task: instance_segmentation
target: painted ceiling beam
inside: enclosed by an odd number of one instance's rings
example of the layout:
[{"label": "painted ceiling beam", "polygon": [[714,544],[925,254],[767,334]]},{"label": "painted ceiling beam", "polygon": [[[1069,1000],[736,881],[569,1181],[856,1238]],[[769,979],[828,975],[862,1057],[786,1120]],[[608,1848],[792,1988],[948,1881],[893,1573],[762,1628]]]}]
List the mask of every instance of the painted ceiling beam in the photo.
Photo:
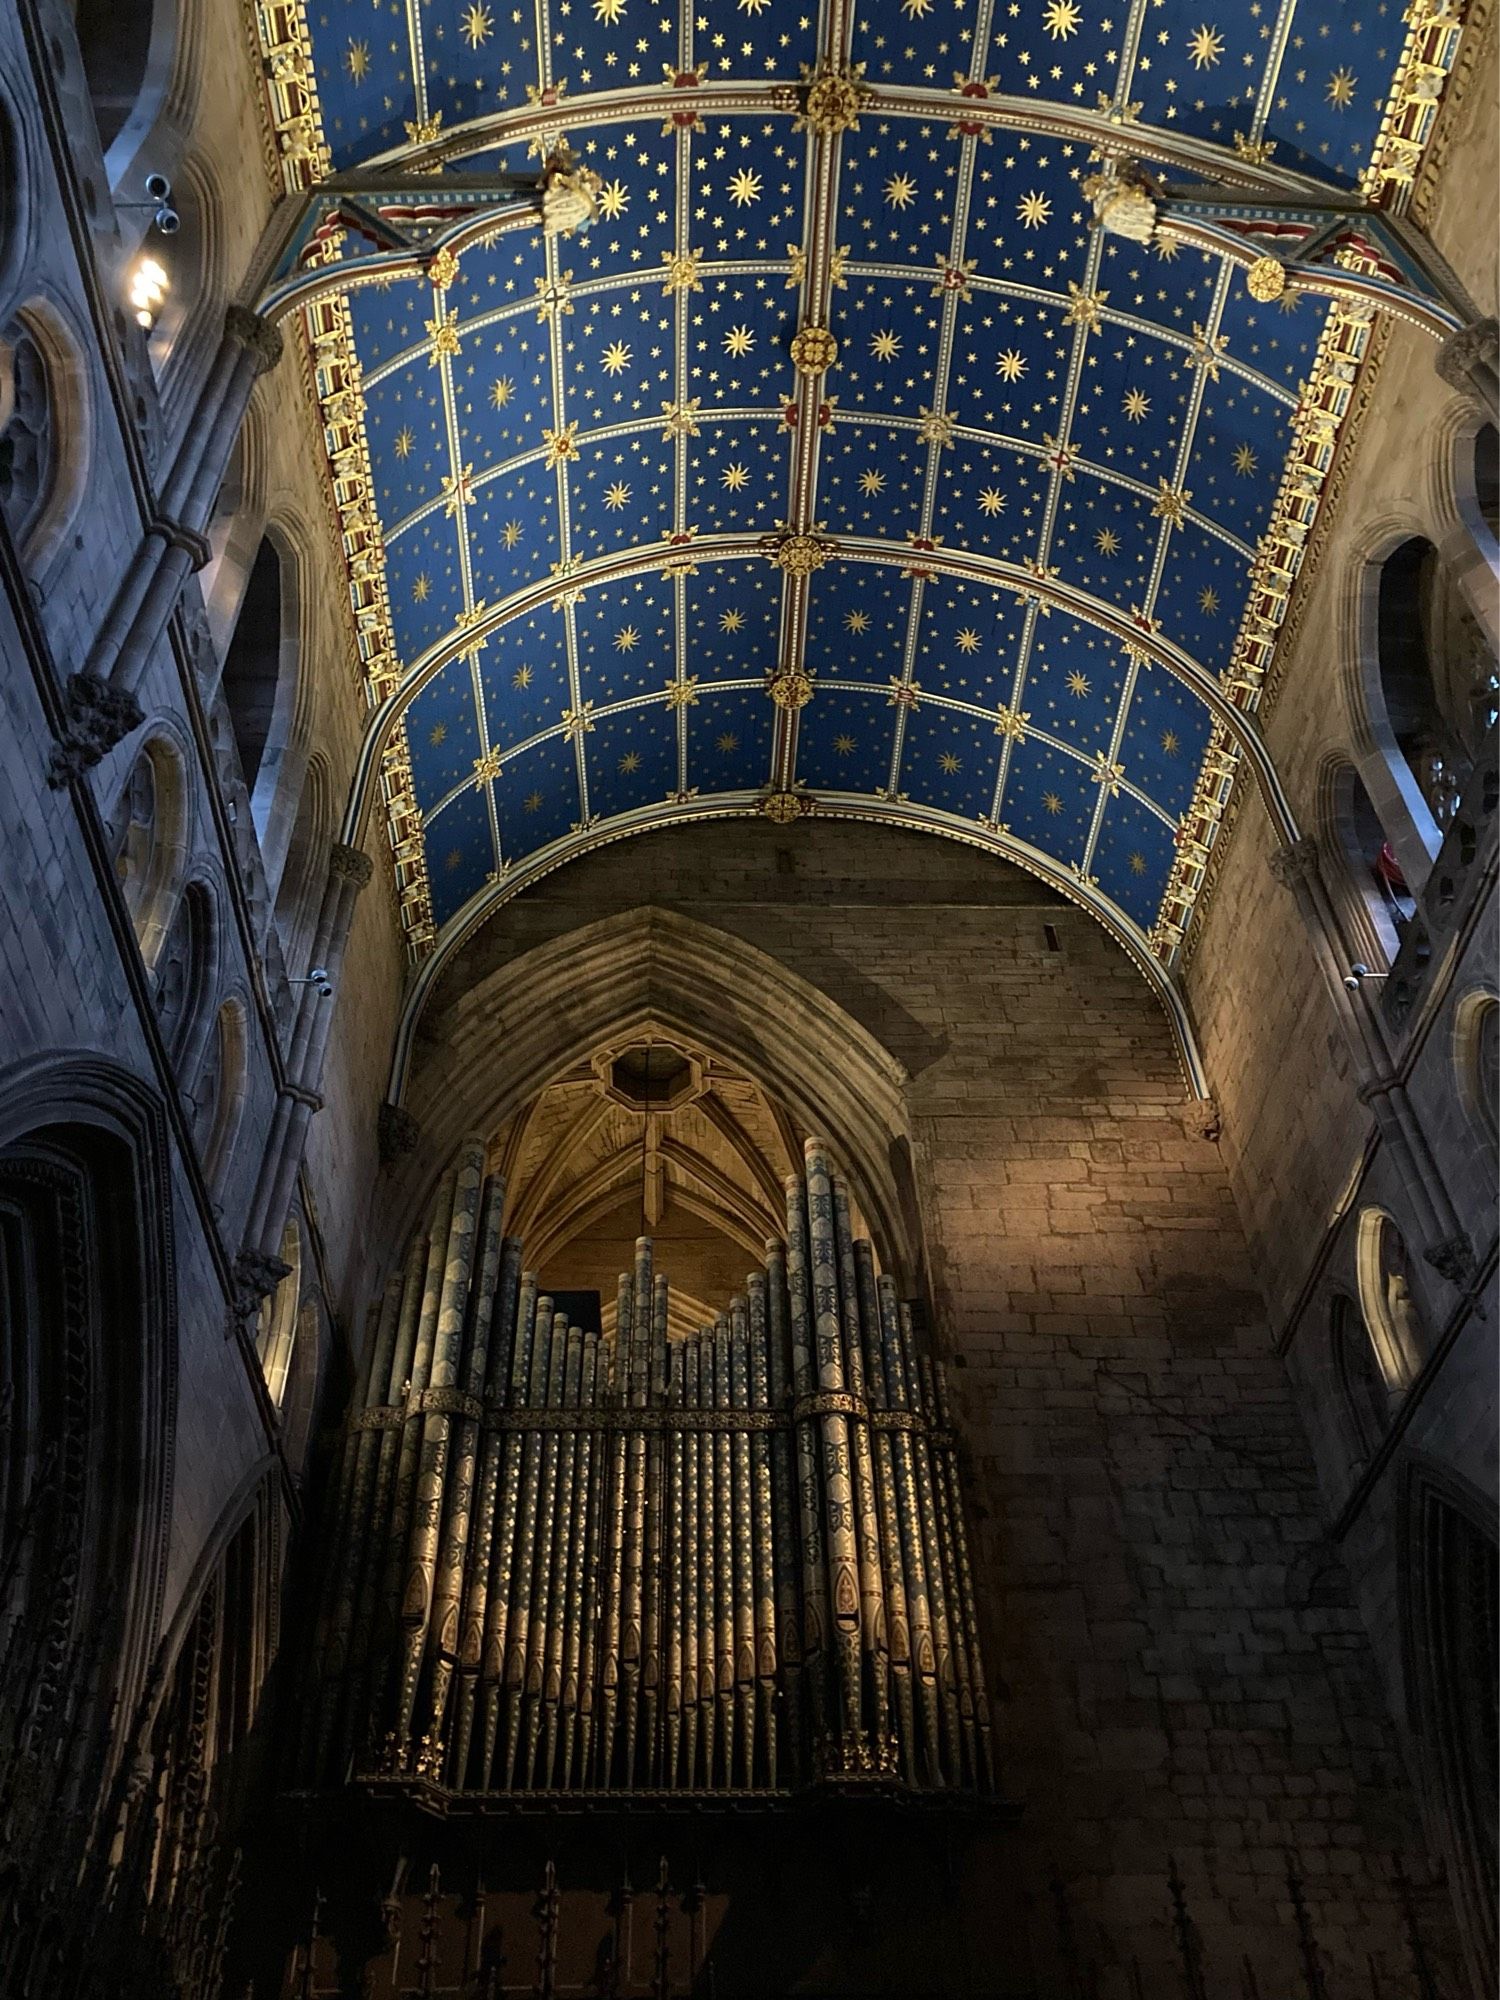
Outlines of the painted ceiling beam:
[{"label": "painted ceiling beam", "polygon": [[[1295,839],[1299,830],[1270,755],[1251,716],[1236,702],[1232,689],[1194,659],[1163,639],[1151,626],[1053,576],[1042,576],[997,558],[936,546],[920,549],[867,538],[819,534],[814,540],[824,562],[831,557],[980,583],[1067,612],[1172,674],[1202,700],[1247,756],[1280,840]],[[442,669],[508,622],[586,589],[648,573],[672,574],[686,563],[696,568],[709,561],[766,559],[766,537],[724,535],[637,548],[576,567],[564,582],[550,575],[514,595],[463,632],[455,632],[413,664],[372,716],[353,775],[340,838],[357,844],[375,798],[381,759],[405,710]],[[789,775],[775,781],[785,759],[779,744],[773,759],[772,791],[788,789]],[[776,678],[788,671],[782,656]]]},{"label": "painted ceiling beam", "polygon": [[[1189,135],[1123,118],[1118,114],[989,91],[982,85],[942,90],[867,84],[861,117],[889,116],[948,123],[955,137],[1004,130],[1044,135],[1092,149],[1105,158],[1145,157],[1165,167],[1263,197],[1296,196],[1318,199],[1327,194],[1327,183]],[[590,93],[586,98],[568,99],[564,85],[555,86],[538,101],[468,121],[423,143],[410,142],[371,156],[367,167],[429,173],[479,152],[561,136],[571,128],[641,119],[694,124],[709,116],[798,114],[804,92],[786,83],[707,82],[691,71],[679,83]]]}]

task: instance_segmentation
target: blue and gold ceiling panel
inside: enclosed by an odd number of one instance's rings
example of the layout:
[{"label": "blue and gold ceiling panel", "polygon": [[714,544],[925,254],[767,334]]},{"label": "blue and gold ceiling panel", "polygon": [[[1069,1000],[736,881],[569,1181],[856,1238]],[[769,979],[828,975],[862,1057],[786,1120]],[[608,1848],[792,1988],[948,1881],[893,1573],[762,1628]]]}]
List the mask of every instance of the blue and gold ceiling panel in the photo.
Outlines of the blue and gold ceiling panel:
[{"label": "blue and gold ceiling panel", "polygon": [[478,657],[489,743],[508,750],[557,725],[572,702],[565,621],[560,611],[550,606],[505,622],[487,635]]},{"label": "blue and gold ceiling panel", "polygon": [[994,720],[945,707],[925,699],[905,718],[898,785],[899,792],[913,803],[952,813],[971,822],[989,813],[993,797],[1001,740]]},{"label": "blue and gold ceiling panel", "polygon": [[579,780],[580,759],[575,741],[559,730],[543,739],[525,745],[505,759],[490,789],[497,817],[503,861],[508,866],[569,833],[583,818]]},{"label": "blue and gold ceiling panel", "polygon": [[881,423],[838,419],[824,445],[820,465],[820,497],[825,525],[833,533],[881,538],[898,543],[918,531],[929,455],[914,429],[898,429]]},{"label": "blue and gold ceiling panel", "polygon": [[781,611],[779,580],[766,564],[744,562],[706,566],[683,580],[687,644],[684,665],[701,684],[724,680],[760,680],[776,663]]},{"label": "blue and gold ceiling panel", "polygon": [[583,737],[591,815],[608,817],[664,802],[679,789],[679,733],[676,713],[659,701],[650,704],[618,708],[595,720],[594,727]]},{"label": "blue and gold ceiling panel", "polygon": [[860,690],[831,699],[819,694],[801,713],[797,749],[797,778],[816,794],[824,791],[868,795],[882,793],[889,783],[898,716],[887,692]]},{"label": "blue and gold ceiling panel", "polygon": [[1155,915],[1175,858],[1175,828],[1123,786],[1113,790],[1108,783],[1098,788],[1104,793],[1099,821],[1086,854],[1088,878],[1143,929],[1149,926]]},{"label": "blue and gold ceiling panel", "polygon": [[997,775],[997,820],[1002,827],[1044,854],[1054,856],[1064,868],[1075,868],[1084,852],[1099,794],[1092,765],[1037,737],[1027,736],[1019,740],[1003,739]]},{"label": "blue and gold ceiling panel", "polygon": [[740,791],[758,792],[765,784],[772,748],[773,710],[758,682],[753,687],[700,686],[687,709],[687,785],[702,795]]},{"label": "blue and gold ceiling panel", "polygon": [[686,524],[700,534],[738,534],[770,532],[785,511],[787,481],[785,427],[779,411],[735,420],[701,420],[686,442]]},{"label": "blue and gold ceiling panel", "polygon": [[[456,652],[409,705],[405,747],[436,925],[576,832],[718,796],[788,814],[787,785],[990,833],[1114,910],[1145,952],[1210,740],[1202,698],[1147,655],[1165,642],[1206,674],[1227,675],[1244,620],[1253,553],[1274,530],[1294,414],[1329,315],[1307,293],[1259,304],[1236,266],[1158,235],[1152,248],[1094,225],[1095,136],[1130,129],[1132,155],[1180,183],[1185,139],[1243,179],[1247,160],[1351,188],[1367,165],[1406,39],[1395,0],[1238,0],[1226,11],[1163,0],[856,0],[848,13],[756,0],[532,0],[308,0],[318,117],[336,169],[400,161],[411,146],[439,204],[450,176],[531,172],[563,135],[600,182],[594,222],[571,237],[511,229],[412,279],[351,292],[349,312],[397,676]],[[847,52],[878,96],[816,131],[802,72]],[[792,345],[810,323],[833,334],[831,366]]]},{"label": "blue and gold ceiling panel", "polygon": [[474,781],[454,793],[430,816],[427,827],[427,853],[435,922],[445,922],[487,883],[498,867],[490,785]]},{"label": "blue and gold ceiling panel", "polygon": [[1205,704],[1175,676],[1157,666],[1142,663],[1135,680],[1125,726],[1119,740],[1118,759],[1134,786],[1145,793],[1174,821],[1188,808],[1211,730],[1211,718]]},{"label": "blue and gold ceiling panel", "polygon": [[1043,736],[1089,759],[1109,748],[1126,680],[1127,661],[1121,645],[1082,621],[1054,614],[1048,619],[1038,619],[1033,633],[1024,684],[1011,703],[1027,732]]},{"label": "blue and gold ceiling panel", "polygon": [[908,640],[911,587],[897,568],[850,562],[833,564],[818,574],[812,585],[806,653],[807,668],[821,681],[840,679],[879,684],[900,673]]},{"label": "blue and gold ceiling panel", "polygon": [[483,755],[484,748],[470,667],[467,661],[455,661],[440,671],[413,700],[406,713],[408,747],[417,803],[423,813],[429,813],[458,787],[472,780],[475,766]]}]

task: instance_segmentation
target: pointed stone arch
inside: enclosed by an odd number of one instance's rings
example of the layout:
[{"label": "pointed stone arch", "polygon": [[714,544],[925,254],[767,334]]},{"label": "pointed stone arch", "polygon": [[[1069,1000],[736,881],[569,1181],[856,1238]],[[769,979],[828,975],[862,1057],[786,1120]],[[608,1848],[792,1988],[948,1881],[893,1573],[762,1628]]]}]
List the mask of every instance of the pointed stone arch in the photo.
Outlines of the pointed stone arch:
[{"label": "pointed stone arch", "polygon": [[564,1068],[611,1038],[653,1025],[723,1055],[752,1076],[806,1130],[826,1135],[898,1285],[914,1291],[926,1266],[905,1099],[908,1081],[904,1067],[869,1031],[819,989],[768,954],[726,932],[659,906],[646,905],[589,923],[524,954],[477,982],[457,1004],[457,1031],[423,1053],[402,1098],[421,1129],[422,1142],[391,1189],[390,1243],[403,1241],[433,1178],[470,1130],[493,1130]]}]

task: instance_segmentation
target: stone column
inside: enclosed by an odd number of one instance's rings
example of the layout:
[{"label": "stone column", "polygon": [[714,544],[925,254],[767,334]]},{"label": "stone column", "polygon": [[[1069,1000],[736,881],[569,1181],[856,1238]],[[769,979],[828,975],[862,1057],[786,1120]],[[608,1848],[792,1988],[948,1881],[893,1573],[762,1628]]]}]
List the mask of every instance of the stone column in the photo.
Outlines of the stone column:
[{"label": "stone column", "polygon": [[1370,1108],[1383,1142],[1396,1160],[1416,1217],[1425,1260],[1450,1282],[1459,1283],[1472,1265],[1472,1251],[1413,1108],[1407,1090],[1393,1070],[1389,1043],[1363,986],[1351,993],[1344,985],[1348,964],[1333,907],[1320,873],[1315,839],[1304,837],[1273,851],[1269,859],[1270,872],[1293,895],[1355,1063],[1359,1099]]},{"label": "stone column", "polygon": [[[302,984],[286,1065],[286,1079],[279,1093],[235,1270],[241,1306],[248,1316],[285,1273],[277,1253],[304,1153],[310,1120],[322,1104],[319,1088],[336,998],[325,996],[320,984]],[[357,899],[374,872],[370,858],[361,850],[335,842],[330,853],[329,874],[316,927],[310,965],[324,969],[335,996]]]},{"label": "stone column", "polygon": [[1500,415],[1500,325],[1493,316],[1472,322],[1452,334],[1444,341],[1436,363],[1437,372],[1445,382],[1470,396],[1494,422]]},{"label": "stone column", "polygon": [[177,603],[187,576],[207,563],[211,552],[204,532],[257,378],[276,364],[284,347],[279,330],[248,309],[234,304],[227,310],[223,340],[189,421],[173,467],[159,497],[161,506],[123,580],[82,670],[69,676],[65,693],[68,720],[64,736],[54,748],[49,769],[49,782],[60,787],[90,768],[142,720],[135,692]]}]

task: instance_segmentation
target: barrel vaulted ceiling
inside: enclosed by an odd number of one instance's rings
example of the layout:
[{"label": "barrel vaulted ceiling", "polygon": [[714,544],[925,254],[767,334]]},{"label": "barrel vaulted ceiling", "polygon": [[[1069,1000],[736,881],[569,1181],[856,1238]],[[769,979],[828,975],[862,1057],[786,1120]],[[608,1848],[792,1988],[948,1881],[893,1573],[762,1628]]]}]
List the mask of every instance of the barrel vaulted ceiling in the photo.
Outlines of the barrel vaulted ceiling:
[{"label": "barrel vaulted ceiling", "polygon": [[310,116],[282,145],[327,173],[376,165],[443,175],[534,172],[561,137],[601,180],[600,215],[577,236],[502,233],[425,276],[354,291],[313,333],[332,445],[355,497],[344,520],[375,698],[399,697],[383,769],[409,934],[419,952],[553,861],[613,832],[719,811],[867,811],[979,840],[1047,874],[1143,950],[1171,962],[1233,764],[1204,692],[1252,708],[1267,552],[1287,523],[1287,455],[1307,445],[1308,379],[1327,380],[1330,306],[1295,287],[1262,304],[1223,256],[1165,240],[1149,246],[1098,229],[1084,184],[1112,151],[1182,179],[1255,170],[1260,187],[1366,189],[1407,33],[1395,0],[775,0],[312,0],[260,9],[263,43],[311,58]]}]

